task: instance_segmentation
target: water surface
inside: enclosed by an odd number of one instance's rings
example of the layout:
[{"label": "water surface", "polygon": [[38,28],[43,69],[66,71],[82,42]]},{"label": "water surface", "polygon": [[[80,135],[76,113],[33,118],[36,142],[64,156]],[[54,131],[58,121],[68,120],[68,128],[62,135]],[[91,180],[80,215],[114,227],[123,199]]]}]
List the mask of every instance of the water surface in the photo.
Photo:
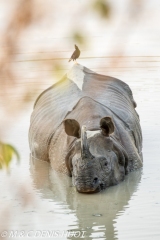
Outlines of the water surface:
[{"label": "water surface", "polygon": [[[103,58],[99,65],[93,61],[82,63],[86,66],[100,73],[118,78],[128,83],[132,90],[136,101],[138,105],[137,110],[140,116],[143,135],[143,146],[144,168],[129,174],[123,182],[118,185],[96,194],[78,194],[72,184],[71,178],[55,172],[51,169],[49,164],[45,162],[30,158],[28,143],[28,136],[29,120],[32,109],[31,105],[27,111],[21,115],[19,121],[15,122],[11,130],[6,137],[6,141],[10,141],[16,145],[21,155],[21,160],[20,165],[13,161],[9,175],[4,171],[0,172],[0,185],[1,189],[0,196],[1,209],[0,226],[0,231],[5,230],[9,231],[14,230],[34,233],[37,231],[67,231],[71,232],[80,231],[85,231],[84,236],[68,236],[64,234],[63,236],[52,236],[53,239],[110,239],[108,240],[117,239],[121,240],[136,239],[145,239],[160,240],[160,234],[160,158],[160,77],[160,57],[152,57],[148,58],[140,57],[128,57],[119,60],[124,62],[121,67],[113,68],[107,68],[107,61],[105,66]],[[45,233],[42,239],[51,239]],[[26,235],[22,239],[30,239]],[[108,62],[114,59],[107,59]],[[11,238],[18,239],[16,236]]]}]

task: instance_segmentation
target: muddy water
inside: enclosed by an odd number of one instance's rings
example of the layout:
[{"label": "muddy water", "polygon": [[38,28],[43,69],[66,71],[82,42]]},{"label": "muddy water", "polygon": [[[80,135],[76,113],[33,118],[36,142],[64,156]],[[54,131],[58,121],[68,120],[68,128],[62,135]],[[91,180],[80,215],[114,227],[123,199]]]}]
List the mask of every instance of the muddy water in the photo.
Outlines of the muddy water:
[{"label": "muddy water", "polygon": [[6,237],[1,239],[31,239],[35,238],[40,239],[113,239],[125,240],[132,239],[145,239],[160,240],[160,234],[160,147],[160,62],[160,58],[156,57],[149,58],[135,57],[123,59],[123,67],[114,69],[102,68],[96,69],[94,62],[89,64],[81,63],[88,67],[103,74],[109,75],[119,78],[129,84],[133,92],[136,101],[138,105],[137,110],[140,116],[143,135],[143,145],[144,167],[138,171],[131,173],[126,177],[125,181],[116,186],[112,187],[94,195],[80,194],[76,192],[69,177],[56,173],[50,168],[49,164],[29,157],[28,139],[27,139],[31,107],[26,114],[22,115],[20,120],[8,135],[6,139],[16,145],[21,155],[21,161],[18,165],[16,162],[12,163],[10,174],[6,174],[3,170],[0,174],[0,201],[1,205],[0,232],[7,230]]}]

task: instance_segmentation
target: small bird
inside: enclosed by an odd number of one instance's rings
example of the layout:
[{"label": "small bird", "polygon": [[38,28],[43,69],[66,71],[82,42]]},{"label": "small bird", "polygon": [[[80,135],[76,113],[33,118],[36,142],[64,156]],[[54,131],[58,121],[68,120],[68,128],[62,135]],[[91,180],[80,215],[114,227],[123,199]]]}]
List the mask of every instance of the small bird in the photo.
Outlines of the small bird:
[{"label": "small bird", "polygon": [[68,62],[72,61],[70,60],[76,61],[76,60],[80,55],[80,51],[78,47],[78,46],[75,45],[75,50],[71,56]]}]

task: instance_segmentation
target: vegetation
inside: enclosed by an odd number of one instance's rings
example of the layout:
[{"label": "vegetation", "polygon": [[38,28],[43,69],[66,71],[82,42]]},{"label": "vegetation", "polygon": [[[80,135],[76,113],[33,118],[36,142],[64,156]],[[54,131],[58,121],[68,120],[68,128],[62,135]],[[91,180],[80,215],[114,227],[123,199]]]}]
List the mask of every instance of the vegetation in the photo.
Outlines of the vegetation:
[{"label": "vegetation", "polygon": [[5,168],[7,168],[8,169],[12,159],[14,158],[14,155],[16,157],[19,162],[20,158],[19,154],[15,148],[16,147],[11,146],[13,145],[2,143],[4,142],[0,142],[0,169]]}]

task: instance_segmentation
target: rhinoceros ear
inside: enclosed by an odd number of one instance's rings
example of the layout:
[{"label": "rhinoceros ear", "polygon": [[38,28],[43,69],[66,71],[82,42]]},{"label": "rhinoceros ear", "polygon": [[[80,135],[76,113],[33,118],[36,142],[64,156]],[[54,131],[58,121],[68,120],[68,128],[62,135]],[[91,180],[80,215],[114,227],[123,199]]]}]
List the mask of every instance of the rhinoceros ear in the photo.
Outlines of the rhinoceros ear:
[{"label": "rhinoceros ear", "polygon": [[75,138],[80,138],[81,134],[80,132],[81,132],[79,123],[74,119],[67,119],[63,121],[65,131],[67,135],[77,137]]},{"label": "rhinoceros ear", "polygon": [[111,117],[105,117],[101,119],[100,122],[100,127],[102,131],[102,133],[104,136],[108,136],[114,132],[114,125]]}]

